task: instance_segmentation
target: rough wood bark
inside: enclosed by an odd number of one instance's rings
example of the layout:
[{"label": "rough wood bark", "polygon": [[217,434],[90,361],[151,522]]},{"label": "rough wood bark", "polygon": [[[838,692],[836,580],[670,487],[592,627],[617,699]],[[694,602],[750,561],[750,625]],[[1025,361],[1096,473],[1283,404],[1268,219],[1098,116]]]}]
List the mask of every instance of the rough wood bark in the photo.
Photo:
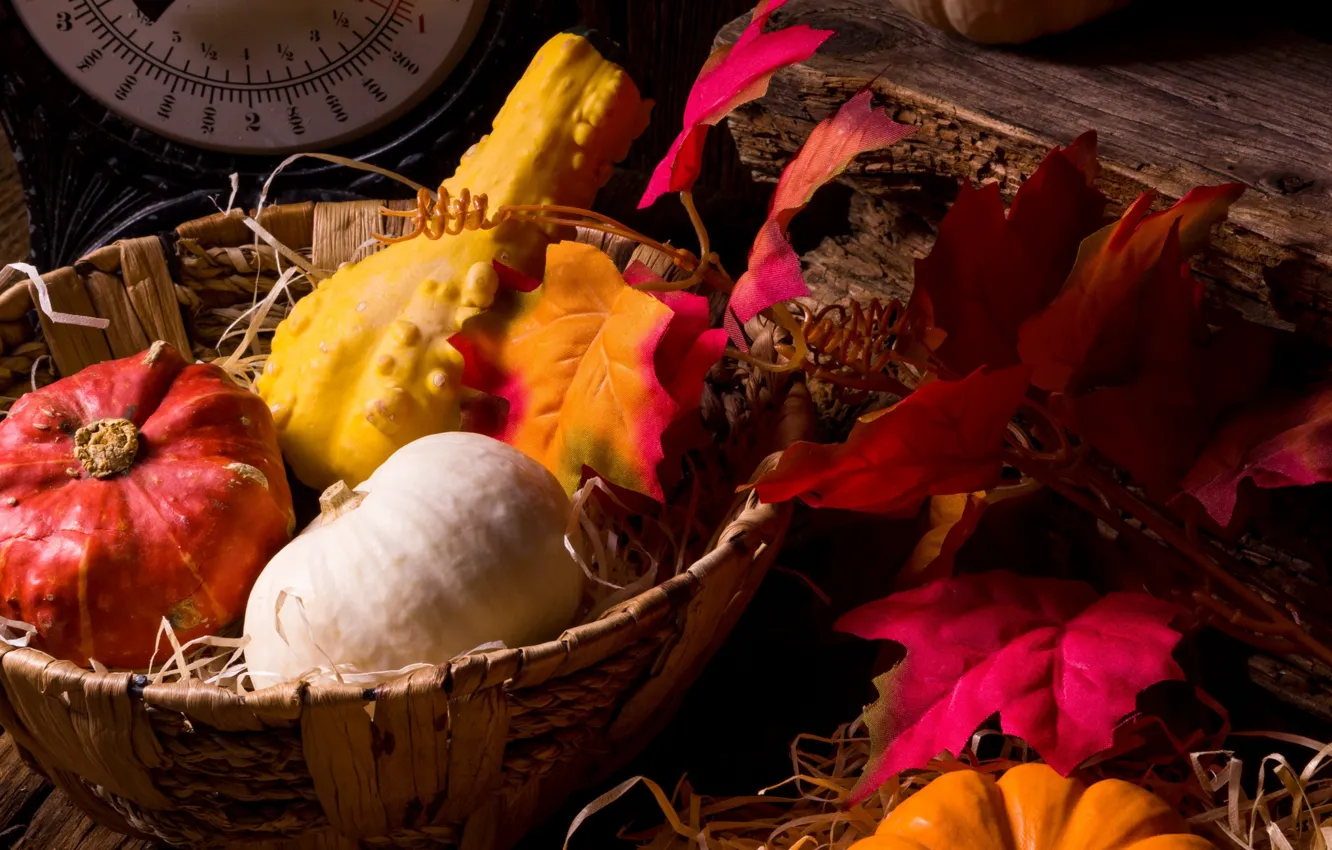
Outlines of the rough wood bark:
[{"label": "rough wood bark", "polygon": [[1249,677],[1253,682],[1284,701],[1328,722],[1332,722],[1332,670],[1310,659],[1294,658],[1278,658],[1257,653],[1248,659]]},{"label": "rough wood bark", "polygon": [[[1297,329],[1325,343],[1332,338],[1332,118],[1326,82],[1332,78],[1332,47],[1265,17],[1262,9],[1197,13],[1198,2],[1143,3],[1078,32],[1018,50],[987,49],[931,29],[878,0],[792,0],[773,17],[777,24],[798,21],[840,32],[813,60],[776,78],[766,99],[742,110],[729,121],[743,160],[762,179],[772,179],[816,122],[867,83],[916,134],[886,153],[869,157],[845,182],[852,189],[818,221],[801,223],[819,242],[806,255],[811,285],[819,296],[874,295],[900,296],[910,289],[912,260],[928,251],[940,218],[955,195],[957,178],[997,182],[1010,197],[1053,144],[1065,144],[1087,129],[1097,130],[1105,169],[1101,183],[1117,211],[1147,188],[1172,202],[1194,185],[1239,181],[1250,189],[1235,207],[1201,270],[1216,281],[1210,296],[1265,324]],[[737,20],[723,30],[718,41],[733,42],[745,22]],[[834,212],[844,223],[830,234],[817,230],[835,224]]]}]

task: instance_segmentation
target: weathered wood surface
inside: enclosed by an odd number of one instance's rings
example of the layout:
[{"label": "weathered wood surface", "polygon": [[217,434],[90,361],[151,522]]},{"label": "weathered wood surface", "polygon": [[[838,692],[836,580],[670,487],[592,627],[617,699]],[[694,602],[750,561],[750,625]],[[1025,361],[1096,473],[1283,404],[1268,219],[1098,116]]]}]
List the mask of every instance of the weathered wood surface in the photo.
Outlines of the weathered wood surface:
[{"label": "weathered wood surface", "polygon": [[55,789],[49,781],[24,764],[8,735],[0,735],[0,847],[22,850],[144,850],[155,850],[153,845],[96,826],[78,811],[64,794]]},{"label": "weathered wood surface", "polygon": [[[1272,3],[1228,10],[1225,3],[1143,2],[1082,30],[1021,49],[984,48],[925,27],[882,0],[791,0],[774,17],[774,25],[798,21],[840,32],[811,61],[776,77],[768,97],[729,120],[743,160],[762,179],[772,179],[818,120],[868,83],[901,121],[919,127],[912,137],[884,154],[870,155],[846,182],[853,190],[797,223],[817,240],[820,228],[841,220],[841,228],[805,253],[812,287],[821,298],[855,295],[901,296],[909,291],[913,259],[926,253],[959,178],[998,182],[1009,198],[1053,144],[1066,144],[1087,129],[1097,130],[1105,169],[1101,183],[1117,211],[1147,188],[1171,202],[1196,185],[1237,181],[1249,186],[1201,269],[1218,282],[1211,296],[1266,324],[1298,329],[1322,341],[1332,340],[1332,48],[1273,15]],[[732,43],[745,22],[737,19],[718,38]]]}]

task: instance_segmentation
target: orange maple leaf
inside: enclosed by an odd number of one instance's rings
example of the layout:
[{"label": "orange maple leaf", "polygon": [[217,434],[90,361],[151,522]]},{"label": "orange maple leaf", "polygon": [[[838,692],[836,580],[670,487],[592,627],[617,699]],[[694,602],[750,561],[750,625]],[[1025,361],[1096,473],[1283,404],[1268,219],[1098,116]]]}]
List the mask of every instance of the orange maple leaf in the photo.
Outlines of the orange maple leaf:
[{"label": "orange maple leaf", "polygon": [[923,585],[935,580],[952,576],[958,551],[974,532],[987,505],[985,490],[969,493],[935,495],[930,498],[928,516],[929,528],[918,542],[895,578],[894,590],[903,590]]},{"label": "orange maple leaf", "polygon": [[594,246],[563,241],[548,248],[544,284],[530,296],[487,353],[493,361],[492,391],[509,401],[509,417],[501,438],[548,467],[570,493],[579,486],[585,465],[611,483],[661,500],[663,493],[655,468],[663,458],[662,433],[676,415],[677,405],[659,379],[653,360],[675,313],[660,300],[627,285],[611,260]]}]

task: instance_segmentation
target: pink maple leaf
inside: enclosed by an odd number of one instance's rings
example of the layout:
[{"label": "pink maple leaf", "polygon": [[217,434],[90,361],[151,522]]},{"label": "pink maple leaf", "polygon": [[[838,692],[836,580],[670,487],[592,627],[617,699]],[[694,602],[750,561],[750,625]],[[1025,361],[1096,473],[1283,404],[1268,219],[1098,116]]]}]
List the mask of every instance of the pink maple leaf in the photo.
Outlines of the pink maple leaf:
[{"label": "pink maple leaf", "polygon": [[1240,484],[1247,478],[1260,488],[1307,486],[1332,480],[1332,382],[1324,382],[1297,396],[1270,398],[1242,409],[1225,421],[1205,447],[1183,484],[1184,491],[1199,501],[1214,521],[1224,526],[1233,518]]},{"label": "pink maple leaf", "polygon": [[[677,418],[700,407],[703,380],[710,369],[723,355],[727,341],[725,330],[710,328],[708,300],[703,296],[683,291],[659,291],[651,293],[672,310],[673,315],[665,333],[656,350],[655,359],[658,378],[679,407]],[[645,283],[660,283],[664,280],[641,262],[634,260],[625,270],[624,279],[632,287]]]},{"label": "pink maple leaf", "polygon": [[700,173],[703,147],[708,128],[717,124],[737,107],[763,96],[773,75],[777,70],[808,58],[834,33],[829,30],[815,30],[803,24],[767,33],[763,32],[768,19],[787,0],[761,0],[754,10],[749,24],[734,45],[721,47],[711,55],[701,70],[686,102],[683,129],[654,171],[639,207],[647,208],[665,193],[690,190]]},{"label": "pink maple leaf", "polygon": [[1113,745],[1117,723],[1134,710],[1137,693],[1157,681],[1184,678],[1171,654],[1181,635],[1168,627],[1177,607],[1143,594],[1113,593],[1101,598],[1083,582],[1020,576],[1003,570],[940,580],[857,608],[840,618],[835,627],[863,638],[893,640],[906,646],[906,659],[874,681],[881,698],[865,712],[871,738],[871,759],[853,793],[852,803],[864,799],[887,779],[905,769],[922,768],[943,751],[958,754],[979,725],[997,711],[1004,731],[1023,738],[1055,769],[1065,776],[1087,758]]},{"label": "pink maple leaf", "polygon": [[783,172],[771,200],[768,216],[750,252],[747,270],[737,282],[732,293],[727,318],[727,327],[733,342],[743,347],[739,326],[776,302],[810,295],[802,274],[800,259],[787,238],[792,218],[810,203],[816,191],[844,172],[855,158],[864,153],[889,147],[914,132],[913,127],[895,122],[885,112],[873,109],[871,91],[862,90],[839,109],[835,115],[819,123]]}]

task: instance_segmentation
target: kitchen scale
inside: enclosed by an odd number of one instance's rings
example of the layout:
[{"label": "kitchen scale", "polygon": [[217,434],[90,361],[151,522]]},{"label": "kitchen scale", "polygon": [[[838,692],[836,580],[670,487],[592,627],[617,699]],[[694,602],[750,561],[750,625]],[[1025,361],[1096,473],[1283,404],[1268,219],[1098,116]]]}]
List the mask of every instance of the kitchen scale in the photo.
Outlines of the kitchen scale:
[{"label": "kitchen scale", "polygon": [[[435,186],[482,134],[541,42],[577,19],[573,0],[0,0],[0,50],[4,76],[0,114],[17,160],[29,211],[33,263],[42,268],[56,268],[118,238],[163,231],[226,206],[232,172],[241,175],[237,205],[254,206],[264,177],[288,154],[306,151],[332,152],[390,169],[425,185]],[[306,158],[283,170],[270,201],[347,200],[402,195],[403,187],[377,175]]]}]

